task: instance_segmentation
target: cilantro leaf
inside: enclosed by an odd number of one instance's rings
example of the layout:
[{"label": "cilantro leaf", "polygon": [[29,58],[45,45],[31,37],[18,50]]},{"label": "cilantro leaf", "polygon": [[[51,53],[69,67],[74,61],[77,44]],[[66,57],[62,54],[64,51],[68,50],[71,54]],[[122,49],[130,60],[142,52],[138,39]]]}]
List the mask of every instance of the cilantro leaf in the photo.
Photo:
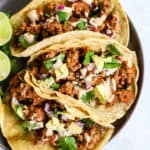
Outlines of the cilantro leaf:
[{"label": "cilantro leaf", "polygon": [[60,22],[65,22],[67,19],[68,21],[69,15],[67,12],[59,11],[58,11],[57,14]]},{"label": "cilantro leaf", "polygon": [[30,43],[25,40],[24,35],[20,35],[18,38],[18,40],[20,44],[21,45],[25,48],[26,48],[34,44],[35,44],[36,36],[34,36],[34,40]]},{"label": "cilantro leaf", "polygon": [[91,128],[89,127],[93,126],[94,122],[88,118],[84,119],[82,119],[82,121],[85,125],[86,128]]},{"label": "cilantro leaf", "polygon": [[85,65],[88,65],[89,64],[91,60],[93,55],[94,55],[94,52],[87,52],[83,61],[84,66]]},{"label": "cilantro leaf", "polygon": [[78,29],[82,30],[86,30],[87,26],[87,22],[83,20],[81,20],[77,25]]},{"label": "cilantro leaf", "polygon": [[119,63],[104,63],[104,67],[102,68],[106,69],[110,69],[111,67],[111,69],[116,68],[120,68],[121,66],[121,64]]},{"label": "cilantro leaf", "polygon": [[65,55],[63,54],[61,54],[51,59],[49,59],[45,61],[44,62],[45,67],[49,70],[52,69],[52,68],[54,64],[57,60],[61,60],[63,62],[65,58]]},{"label": "cilantro leaf", "polygon": [[108,45],[107,46],[107,50],[109,50],[111,54],[121,56],[122,54],[120,52],[114,45],[110,44]]},{"label": "cilantro leaf", "polygon": [[10,57],[11,55],[9,48],[9,44],[7,44],[3,46],[2,45],[1,49],[6,55]]},{"label": "cilantro leaf", "polygon": [[20,68],[19,64],[18,63],[16,58],[14,57],[12,58],[11,59],[11,72],[14,74],[18,72]]},{"label": "cilantro leaf", "polygon": [[44,62],[45,67],[49,70],[51,69],[54,63],[55,62],[50,59],[49,59],[45,61]]},{"label": "cilantro leaf", "polygon": [[57,144],[58,146],[58,150],[77,150],[77,145],[76,141],[74,137],[65,137],[60,139],[59,139]]},{"label": "cilantro leaf", "polygon": [[84,95],[82,95],[81,99],[82,99],[84,103],[90,102],[90,101],[94,99],[95,95],[94,90],[88,92]]},{"label": "cilantro leaf", "polygon": [[55,83],[54,84],[53,83],[51,87],[54,91],[55,90],[59,89],[60,85],[61,84]]}]

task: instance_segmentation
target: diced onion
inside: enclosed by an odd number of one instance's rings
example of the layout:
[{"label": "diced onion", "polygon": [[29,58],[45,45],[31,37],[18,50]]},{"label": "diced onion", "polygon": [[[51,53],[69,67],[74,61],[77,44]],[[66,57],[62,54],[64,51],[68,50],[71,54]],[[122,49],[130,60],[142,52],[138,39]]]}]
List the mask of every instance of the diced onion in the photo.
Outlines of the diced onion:
[{"label": "diced onion", "polygon": [[28,43],[32,43],[33,42],[35,37],[34,36],[34,35],[30,33],[26,33],[24,34],[24,38]]},{"label": "diced onion", "polygon": [[34,9],[35,10],[31,10],[30,13],[29,11],[27,15],[32,22],[35,23],[37,23],[35,22],[39,20],[39,17],[36,10]]},{"label": "diced onion", "polygon": [[98,28],[96,27],[101,26],[106,19],[108,17],[105,15],[100,16],[102,17],[92,18],[90,19],[89,23],[95,27]]}]

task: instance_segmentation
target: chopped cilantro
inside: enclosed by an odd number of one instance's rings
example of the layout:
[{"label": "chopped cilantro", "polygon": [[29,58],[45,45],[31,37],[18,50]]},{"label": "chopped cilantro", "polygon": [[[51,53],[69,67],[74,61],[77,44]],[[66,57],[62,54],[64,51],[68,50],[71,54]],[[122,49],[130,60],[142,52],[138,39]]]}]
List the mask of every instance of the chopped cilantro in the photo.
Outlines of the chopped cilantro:
[{"label": "chopped cilantro", "polygon": [[36,122],[26,121],[24,121],[21,125],[22,127],[28,129],[30,131],[31,131],[36,128]]},{"label": "chopped cilantro", "polygon": [[61,138],[58,140],[57,147],[58,145],[58,150],[77,150],[77,145],[76,141],[74,137],[63,137],[65,138]]},{"label": "chopped cilantro", "polygon": [[53,83],[51,87],[54,91],[55,90],[59,89],[60,85],[61,84],[55,83],[54,84]]},{"label": "chopped cilantro", "polygon": [[58,11],[57,14],[60,22],[65,22],[67,19],[68,21],[69,15],[67,12],[59,11]]},{"label": "chopped cilantro", "polygon": [[84,66],[85,65],[88,65],[89,64],[91,60],[93,55],[94,55],[94,52],[87,52],[83,61]]},{"label": "chopped cilantro", "polygon": [[107,69],[120,68],[121,66],[121,64],[119,63],[104,63],[104,67],[102,68]]},{"label": "chopped cilantro", "polygon": [[58,60],[61,60],[63,62],[65,58],[65,55],[63,54],[61,54],[51,59],[49,59],[45,61],[44,62],[45,67],[49,70],[53,67],[54,63]]},{"label": "chopped cilantro", "polygon": [[25,48],[26,48],[34,44],[35,44],[36,36],[34,36],[34,40],[30,43],[29,43],[25,40],[24,35],[20,35],[18,38],[18,40],[20,44],[21,45]]},{"label": "chopped cilantro", "polygon": [[10,57],[11,55],[9,48],[9,45],[7,44],[5,45],[0,48],[6,55]]},{"label": "chopped cilantro", "polygon": [[121,56],[122,54],[120,52],[114,45],[110,44],[108,46],[107,44],[107,49],[111,54]]},{"label": "chopped cilantro", "polygon": [[82,121],[85,125],[86,129],[87,128],[91,127],[94,123],[93,121],[87,118],[86,119],[82,119]]},{"label": "chopped cilantro", "polygon": [[77,25],[78,29],[82,30],[86,30],[87,26],[87,22],[83,20],[81,20]]},{"label": "chopped cilantro", "polygon": [[88,92],[84,95],[82,95],[81,99],[82,99],[84,103],[90,102],[90,101],[94,99],[95,95],[94,90]]},{"label": "chopped cilantro", "polygon": [[49,59],[45,61],[44,62],[45,67],[49,70],[51,69],[54,63],[55,62],[50,59]]}]

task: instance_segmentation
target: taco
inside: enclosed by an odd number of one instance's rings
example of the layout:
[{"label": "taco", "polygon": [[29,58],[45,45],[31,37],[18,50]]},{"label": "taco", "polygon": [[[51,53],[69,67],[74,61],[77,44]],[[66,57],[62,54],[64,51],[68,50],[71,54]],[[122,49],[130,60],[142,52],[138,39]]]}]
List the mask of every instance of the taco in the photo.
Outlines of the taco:
[{"label": "taco", "polygon": [[[111,123],[122,117],[127,111],[131,106],[135,100],[137,92],[137,82],[139,74],[137,59],[135,52],[128,49],[122,46],[118,43],[116,41],[93,38],[88,38],[83,40],[79,39],[72,39],[67,42],[54,45],[42,50],[31,56],[28,63],[28,70],[26,73],[25,77],[31,81],[36,86],[40,87],[41,90],[51,96],[56,95],[59,97],[63,97],[68,103],[72,103],[72,105],[81,107],[90,113],[95,113],[99,118],[103,122]],[[61,40],[61,34],[60,37]]]},{"label": "taco", "polygon": [[31,53],[35,51],[35,44],[38,48],[36,50],[41,49],[45,47],[51,43],[51,37],[55,35],[76,30],[87,30],[102,33],[116,40],[122,44],[126,46],[128,45],[129,35],[129,26],[127,17],[119,1],[117,0],[39,0],[32,0],[28,5],[19,12],[11,17],[11,21],[14,27],[14,35],[11,47],[12,54],[19,57],[24,57],[31,56],[27,54],[29,53],[24,54],[25,49]]},{"label": "taco", "polygon": [[3,100],[3,104],[0,104],[0,109],[1,113],[0,124],[2,132],[4,136],[7,140],[12,150],[25,150],[30,149],[39,150],[55,150],[59,149],[64,150],[98,150],[102,149],[103,145],[109,140],[113,132],[113,127],[110,125],[106,125],[102,124],[94,119],[94,115],[92,118],[81,111],[64,103],[62,98],[61,102],[60,99],[56,98],[50,99],[48,94],[43,94],[37,87],[33,87],[32,88],[33,84],[29,84],[24,81],[23,77],[24,73],[22,72],[13,77],[10,82],[8,89]]}]

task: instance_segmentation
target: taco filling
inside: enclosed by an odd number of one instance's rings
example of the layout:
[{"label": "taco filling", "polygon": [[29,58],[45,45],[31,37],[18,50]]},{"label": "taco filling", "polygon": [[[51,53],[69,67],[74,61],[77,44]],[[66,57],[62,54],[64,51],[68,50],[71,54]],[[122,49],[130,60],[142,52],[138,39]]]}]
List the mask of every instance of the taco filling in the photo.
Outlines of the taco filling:
[{"label": "taco filling", "polygon": [[113,38],[115,37],[119,30],[120,33],[120,22],[118,14],[114,9],[114,3],[109,0],[105,0],[101,1],[97,0],[69,0],[64,3],[62,2],[54,2],[52,1],[47,4],[46,4],[35,9],[29,10],[25,15],[25,21],[22,22],[16,30],[15,33],[15,37],[16,41],[14,43],[16,47],[21,47],[26,48],[48,37],[59,34],[75,30],[88,30],[103,33]]},{"label": "taco filling", "polygon": [[132,86],[134,85],[134,80],[136,77],[137,73],[135,65],[130,62],[130,58],[126,58],[123,53],[121,53],[114,45],[110,44],[106,46],[106,48],[99,52],[94,52],[87,46],[79,48],[72,48],[65,51],[58,52],[51,50],[37,56],[34,60],[29,63],[29,68],[31,73],[34,78],[36,78],[37,82],[40,86],[50,90],[59,91],[59,92],[73,97],[76,99],[80,100],[84,103],[89,105],[94,108],[100,105],[107,105],[108,107],[120,102],[127,104],[129,104],[133,101],[134,97],[134,90]]},{"label": "taco filling", "polygon": [[23,128],[29,132],[33,132],[35,136],[35,143],[42,143],[49,142],[51,146],[57,149],[66,150],[80,150],[84,149],[89,150],[93,150],[96,145],[100,140],[101,138],[103,139],[105,135],[106,128],[98,124],[87,118],[80,119],[67,112],[67,109],[63,105],[58,102],[54,100],[50,100],[39,97],[34,91],[33,88],[23,81],[19,75],[17,75],[11,80],[9,88],[11,108],[20,119],[22,124],[20,124]]}]

